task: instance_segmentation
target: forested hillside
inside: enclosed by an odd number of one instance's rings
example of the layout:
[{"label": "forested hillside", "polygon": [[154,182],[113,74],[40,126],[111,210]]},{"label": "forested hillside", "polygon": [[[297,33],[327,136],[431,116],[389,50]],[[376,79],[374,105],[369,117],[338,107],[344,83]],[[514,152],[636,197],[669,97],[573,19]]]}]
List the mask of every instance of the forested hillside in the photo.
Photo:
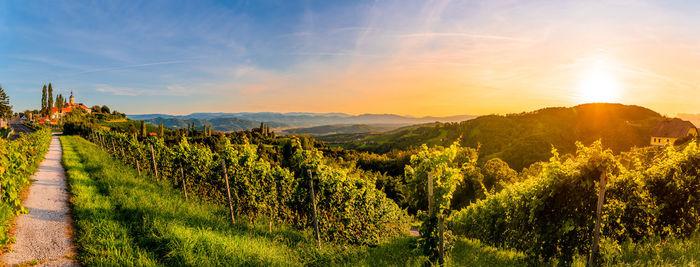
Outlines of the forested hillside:
[{"label": "forested hillside", "polygon": [[383,153],[393,150],[403,150],[423,144],[446,146],[457,140],[464,147],[478,147],[481,160],[500,158],[509,164],[514,169],[519,170],[535,162],[547,160],[553,147],[564,153],[571,153],[575,151],[575,142],[580,141],[587,146],[596,140],[601,139],[604,147],[610,148],[615,152],[625,151],[635,146],[640,147],[648,144],[652,130],[663,117],[658,113],[643,107],[618,104],[599,104],[585,104],[567,108],[563,107],[547,108],[536,111],[516,114],[483,116],[458,123],[443,123],[428,127],[412,128],[381,135],[372,136],[348,143],[336,143],[345,148],[378,153]]}]

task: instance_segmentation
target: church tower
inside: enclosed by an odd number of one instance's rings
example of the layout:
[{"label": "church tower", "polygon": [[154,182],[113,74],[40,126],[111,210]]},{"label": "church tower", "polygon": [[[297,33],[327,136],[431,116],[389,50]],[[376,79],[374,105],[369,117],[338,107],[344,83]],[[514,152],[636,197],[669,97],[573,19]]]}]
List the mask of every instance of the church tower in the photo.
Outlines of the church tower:
[{"label": "church tower", "polygon": [[70,105],[73,106],[74,104],[74,98],[72,90],[71,89],[70,101]]}]

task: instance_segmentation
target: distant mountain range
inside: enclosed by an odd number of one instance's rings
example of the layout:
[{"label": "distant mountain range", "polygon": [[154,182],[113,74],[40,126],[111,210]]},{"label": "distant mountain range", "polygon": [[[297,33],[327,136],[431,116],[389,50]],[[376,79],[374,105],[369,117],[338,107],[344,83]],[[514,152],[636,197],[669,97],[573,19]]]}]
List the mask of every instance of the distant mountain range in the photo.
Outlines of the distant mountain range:
[{"label": "distant mountain range", "polygon": [[338,124],[336,125],[326,125],[288,129],[283,131],[284,134],[301,134],[318,135],[341,134],[366,133],[381,133],[386,132],[406,126],[408,124]]},{"label": "distant mountain range", "polygon": [[[157,125],[162,122],[165,127],[173,129],[186,129],[190,124],[194,123],[195,127],[199,129],[203,128],[204,125],[212,126],[213,130],[223,132],[247,130],[258,127],[260,126],[260,122],[256,121],[231,117],[227,117],[206,119],[197,119],[193,118],[187,119],[157,117],[155,118],[144,120],[147,124]],[[269,122],[268,125],[272,128],[288,127],[286,126],[288,125],[274,122]]]},{"label": "distant mountain range", "polygon": [[[163,122],[166,127],[177,128],[186,128],[188,123],[195,121],[195,125],[213,125],[215,131],[230,131],[253,128],[264,122],[272,128],[293,128],[329,125],[366,125],[369,127],[353,127],[357,129],[364,128],[369,131],[375,131],[379,128],[387,129],[386,125],[393,125],[397,128],[402,126],[434,122],[456,122],[468,120],[477,117],[472,115],[464,115],[441,117],[414,117],[391,114],[371,114],[351,115],[343,113],[308,113],[298,112],[284,113],[261,112],[257,113],[194,113],[186,115],[150,114],[126,115],[129,119],[146,121],[147,123],[156,124]],[[357,130],[351,130],[348,132],[354,132]]]}]

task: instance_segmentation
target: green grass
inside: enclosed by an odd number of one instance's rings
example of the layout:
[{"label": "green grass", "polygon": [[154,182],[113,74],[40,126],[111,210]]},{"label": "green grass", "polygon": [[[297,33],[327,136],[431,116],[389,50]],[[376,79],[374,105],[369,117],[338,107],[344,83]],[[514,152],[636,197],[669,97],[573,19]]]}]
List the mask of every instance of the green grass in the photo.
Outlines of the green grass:
[{"label": "green grass", "polygon": [[[92,144],[79,137],[62,136],[63,163],[67,171],[75,230],[75,239],[78,250],[77,260],[83,265],[134,265],[149,266],[172,265],[204,266],[217,265],[242,265],[381,266],[422,266],[428,261],[415,247],[417,241],[415,237],[406,236],[393,239],[371,248],[358,246],[324,243],[321,249],[317,248],[310,230],[300,230],[283,225],[273,225],[271,233],[266,222],[249,225],[246,218],[237,218],[245,223],[231,223],[225,207],[199,201],[185,201],[180,191],[165,183],[161,183],[147,177],[139,178],[136,171],[122,164]],[[488,266],[523,265],[524,256],[516,252],[495,249],[467,239],[459,239],[446,264],[456,266],[471,265]]]},{"label": "green grass", "polygon": [[610,245],[605,248],[603,259],[609,263],[608,265],[629,266],[700,266],[700,233],[696,233],[688,238],[676,238],[672,237],[667,239],[653,238],[647,241],[635,244],[631,242],[627,242],[620,245]]}]

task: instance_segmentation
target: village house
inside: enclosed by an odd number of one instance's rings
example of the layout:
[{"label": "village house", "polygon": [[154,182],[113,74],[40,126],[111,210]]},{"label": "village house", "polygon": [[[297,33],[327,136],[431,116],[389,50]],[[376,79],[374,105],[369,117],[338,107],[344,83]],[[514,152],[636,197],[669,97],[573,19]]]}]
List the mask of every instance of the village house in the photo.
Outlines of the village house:
[{"label": "village house", "polygon": [[75,99],[74,98],[73,93],[71,90],[70,100],[69,98],[69,103],[66,103],[63,108],[54,107],[53,108],[51,112],[51,119],[54,120],[59,119],[61,118],[75,109],[82,109],[87,113],[89,114],[93,111],[85,105],[81,103],[75,103]]},{"label": "village house", "polygon": [[650,144],[656,146],[673,145],[676,140],[689,136],[698,137],[698,130],[691,122],[682,120],[677,118],[673,119],[665,119],[657,125],[652,134]]}]

